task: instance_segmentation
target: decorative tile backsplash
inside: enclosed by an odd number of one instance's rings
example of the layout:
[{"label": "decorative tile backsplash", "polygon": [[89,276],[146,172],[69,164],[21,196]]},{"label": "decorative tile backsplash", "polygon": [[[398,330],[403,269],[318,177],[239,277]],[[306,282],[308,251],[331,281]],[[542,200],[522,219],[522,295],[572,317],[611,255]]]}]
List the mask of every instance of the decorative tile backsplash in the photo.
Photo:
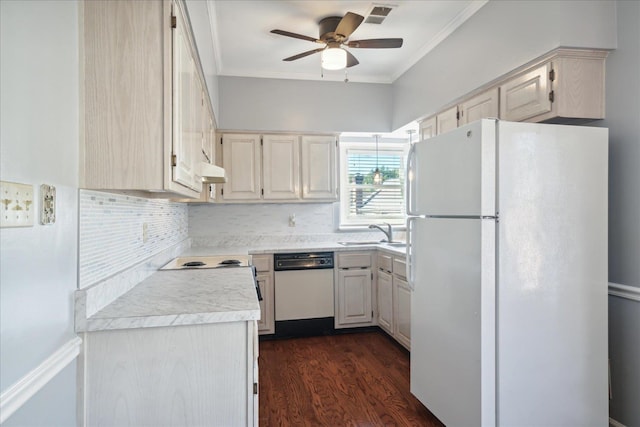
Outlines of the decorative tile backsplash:
[{"label": "decorative tile backsplash", "polygon": [[[381,232],[366,229],[361,231],[345,232],[336,231],[337,217],[336,207],[330,203],[317,203],[303,204],[243,204],[193,205],[189,206],[189,234],[193,247],[212,246],[243,247],[253,248],[276,244],[327,242],[362,240],[381,240],[384,236]],[[396,237],[403,238],[404,232],[397,232]],[[295,225],[290,227],[290,217]]]},{"label": "decorative tile backsplash", "polygon": [[188,238],[188,207],[182,203],[171,202],[167,200],[147,199],[124,195],[84,190],[80,190],[79,203],[80,210],[79,219],[80,226],[79,235],[79,287],[84,288],[135,265],[160,252],[167,249]]}]

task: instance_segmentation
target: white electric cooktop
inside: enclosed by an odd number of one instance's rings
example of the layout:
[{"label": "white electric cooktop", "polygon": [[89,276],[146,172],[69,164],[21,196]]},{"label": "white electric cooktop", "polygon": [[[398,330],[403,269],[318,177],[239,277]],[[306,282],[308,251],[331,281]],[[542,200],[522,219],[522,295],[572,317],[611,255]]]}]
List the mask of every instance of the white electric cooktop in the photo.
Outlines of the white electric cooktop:
[{"label": "white electric cooktop", "polygon": [[199,256],[179,257],[174,259],[161,268],[161,270],[187,269],[188,268],[196,269],[219,268],[245,267],[250,265],[250,255],[221,255],[219,256]]}]

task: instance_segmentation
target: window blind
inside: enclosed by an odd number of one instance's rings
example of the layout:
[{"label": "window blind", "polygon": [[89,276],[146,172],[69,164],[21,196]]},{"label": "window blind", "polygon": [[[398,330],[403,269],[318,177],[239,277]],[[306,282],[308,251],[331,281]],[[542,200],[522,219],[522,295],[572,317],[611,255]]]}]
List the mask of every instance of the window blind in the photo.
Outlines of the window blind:
[{"label": "window blind", "polygon": [[[403,148],[399,146],[398,150],[380,150],[376,158],[376,150],[352,148],[346,150],[347,182],[342,184],[346,186],[346,201],[345,212],[347,222],[353,224],[368,224],[378,221],[384,221],[397,224],[403,223],[405,216],[404,187],[405,161]],[[381,171],[383,181],[379,184],[374,183],[374,174],[376,167]]]}]

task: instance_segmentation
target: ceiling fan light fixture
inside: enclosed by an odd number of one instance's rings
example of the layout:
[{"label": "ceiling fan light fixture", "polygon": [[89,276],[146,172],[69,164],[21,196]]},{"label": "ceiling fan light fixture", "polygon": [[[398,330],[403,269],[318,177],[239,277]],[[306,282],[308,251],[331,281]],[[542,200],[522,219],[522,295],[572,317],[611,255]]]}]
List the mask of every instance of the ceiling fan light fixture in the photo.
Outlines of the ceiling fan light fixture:
[{"label": "ceiling fan light fixture", "polygon": [[328,70],[340,70],[346,68],[347,64],[347,52],[339,47],[328,47],[322,51],[321,56],[321,60],[322,68]]}]

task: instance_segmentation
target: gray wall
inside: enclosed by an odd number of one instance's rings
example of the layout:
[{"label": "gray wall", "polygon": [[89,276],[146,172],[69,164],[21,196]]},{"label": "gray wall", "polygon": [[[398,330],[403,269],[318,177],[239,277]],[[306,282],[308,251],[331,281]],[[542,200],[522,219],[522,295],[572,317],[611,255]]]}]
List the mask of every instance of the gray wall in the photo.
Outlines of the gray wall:
[{"label": "gray wall", "polygon": [[[618,1],[617,6],[618,34],[618,48],[607,58],[606,95],[607,118],[598,124],[610,128],[609,173],[609,281],[640,288],[640,44],[640,1]],[[610,417],[628,426],[640,426],[640,302],[613,296],[609,296],[609,351],[611,366],[613,398],[610,402]]]},{"label": "gray wall", "polygon": [[[1,33],[0,48],[1,105],[0,110],[0,176],[1,180],[32,184],[38,196],[40,183],[54,185],[57,190],[57,217],[55,225],[44,226],[37,224],[27,228],[2,229],[0,233],[0,388],[3,392],[75,336],[73,318],[73,295],[77,281],[78,177],[78,117],[79,101],[78,22],[77,3],[68,1],[4,1],[0,2]],[[75,360],[4,425],[48,425],[75,426]],[[35,213],[41,205],[36,198]]]},{"label": "gray wall", "polygon": [[434,113],[444,105],[521,65],[559,46],[574,47],[615,48],[616,43],[615,22],[615,1],[490,1],[452,34],[394,82],[394,98],[392,127],[396,129],[411,121]]},{"label": "gray wall", "polygon": [[252,78],[219,76],[220,102],[222,106],[219,123],[221,129],[268,131],[328,132],[356,131],[369,132],[391,132],[392,85],[383,84],[334,82]]}]

